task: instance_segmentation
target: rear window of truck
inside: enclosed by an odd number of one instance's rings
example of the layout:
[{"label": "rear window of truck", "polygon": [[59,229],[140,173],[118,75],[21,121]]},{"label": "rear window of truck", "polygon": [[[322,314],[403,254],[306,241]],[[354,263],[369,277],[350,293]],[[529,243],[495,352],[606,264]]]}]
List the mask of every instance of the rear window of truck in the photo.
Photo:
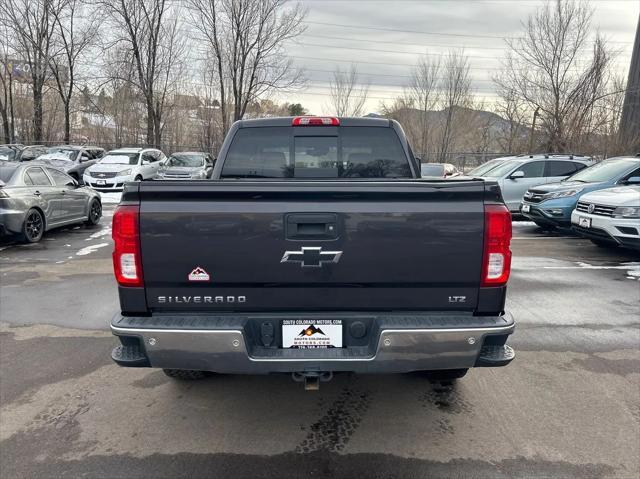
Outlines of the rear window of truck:
[{"label": "rear window of truck", "polygon": [[408,159],[397,135],[393,129],[376,127],[337,127],[338,134],[334,136],[301,135],[300,130],[293,135],[293,127],[264,127],[260,128],[242,128],[238,130],[227,153],[220,178],[411,178],[411,172]]}]

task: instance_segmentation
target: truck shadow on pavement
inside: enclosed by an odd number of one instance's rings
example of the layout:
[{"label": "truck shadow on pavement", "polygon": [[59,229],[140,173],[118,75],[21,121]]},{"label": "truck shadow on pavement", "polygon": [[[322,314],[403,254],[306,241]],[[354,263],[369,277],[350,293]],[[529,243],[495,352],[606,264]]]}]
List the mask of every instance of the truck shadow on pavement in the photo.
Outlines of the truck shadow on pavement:
[{"label": "truck shadow on pavement", "polygon": [[[536,477],[600,477],[612,474],[612,467],[602,464],[581,464],[519,457],[497,460],[467,459],[468,453],[444,461],[437,451],[442,447],[458,449],[455,438],[464,431],[456,430],[455,415],[472,421],[476,415],[473,388],[463,380],[451,388],[433,385],[419,375],[365,375],[339,374],[317,392],[306,392],[286,375],[258,376],[219,375],[197,382],[181,382],[167,378],[161,371],[120,369],[107,359],[114,340],[108,336],[90,337],[93,333],[76,332],[79,337],[44,337],[27,334],[30,328],[12,328],[2,333],[2,420],[4,430],[0,468],[4,477],[109,478],[221,477],[282,478],[315,477],[347,478],[360,477],[392,478],[437,477],[509,478],[525,473]],[[420,437],[420,443],[407,448],[407,435]],[[387,452],[401,448],[403,457]],[[72,357],[74,368],[63,367]]]}]

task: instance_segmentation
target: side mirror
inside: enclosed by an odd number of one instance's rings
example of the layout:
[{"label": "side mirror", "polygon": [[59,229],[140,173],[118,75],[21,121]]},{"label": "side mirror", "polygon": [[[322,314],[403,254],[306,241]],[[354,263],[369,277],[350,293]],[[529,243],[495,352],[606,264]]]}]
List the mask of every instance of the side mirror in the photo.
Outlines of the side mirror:
[{"label": "side mirror", "polygon": [[91,158],[86,155],[82,155],[80,158],[80,162],[85,162],[90,160]]},{"label": "side mirror", "polygon": [[640,184],[640,176],[634,176],[629,178],[628,178],[625,183],[630,185],[635,184]]},{"label": "side mirror", "polygon": [[519,178],[523,178],[525,177],[525,173],[523,171],[519,170],[517,171],[516,171],[509,176],[509,178],[514,180]]},{"label": "side mirror", "polygon": [[143,159],[141,164],[144,165],[149,165],[150,163],[150,161],[145,159]]}]

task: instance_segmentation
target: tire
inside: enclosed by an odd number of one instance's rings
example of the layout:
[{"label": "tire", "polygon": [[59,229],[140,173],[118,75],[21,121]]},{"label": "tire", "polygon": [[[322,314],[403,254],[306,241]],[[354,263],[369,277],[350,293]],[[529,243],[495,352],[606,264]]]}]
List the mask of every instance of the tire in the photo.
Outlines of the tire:
[{"label": "tire", "polygon": [[556,227],[552,225],[536,222],[534,223],[541,229],[548,232],[556,230]]},{"label": "tire", "polygon": [[139,175],[137,175],[134,180],[135,181],[137,182],[144,181],[144,180],[143,176]]},{"label": "tire", "polygon": [[94,198],[91,202],[89,208],[88,220],[84,223],[90,226],[94,226],[98,224],[102,215],[102,206],[99,200]]},{"label": "tire", "polygon": [[171,378],[181,380],[199,380],[207,377],[211,374],[205,371],[193,370],[169,369],[163,369],[164,374]]},{"label": "tire", "polygon": [[35,243],[40,241],[44,233],[45,225],[45,220],[42,214],[39,210],[32,208],[27,213],[22,229],[21,238],[23,242],[30,243]]},{"label": "tire", "polygon": [[425,376],[430,382],[437,383],[450,384],[463,377],[468,373],[468,369],[451,369],[448,370],[425,371]]},{"label": "tire", "polygon": [[594,239],[590,239],[591,242],[598,247],[603,248],[615,248],[619,245],[612,243],[614,242],[609,242],[601,240]]}]

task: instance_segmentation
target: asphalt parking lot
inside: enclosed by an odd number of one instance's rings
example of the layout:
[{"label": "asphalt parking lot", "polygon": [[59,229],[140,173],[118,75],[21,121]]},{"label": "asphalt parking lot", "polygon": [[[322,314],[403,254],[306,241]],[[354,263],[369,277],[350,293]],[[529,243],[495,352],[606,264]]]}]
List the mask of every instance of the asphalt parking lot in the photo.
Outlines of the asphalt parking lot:
[{"label": "asphalt parking lot", "polygon": [[179,383],[166,378],[161,371],[122,369],[112,363],[108,354],[115,343],[108,330],[109,319],[119,306],[111,269],[110,219],[114,205],[108,205],[100,228],[72,227],[48,233],[39,245],[0,244],[0,477],[15,478],[313,477],[379,477],[398,478],[453,477],[496,478],[525,477],[636,478],[640,476],[640,258],[624,251],[597,248],[588,241],[559,232],[551,237],[525,221],[514,225],[514,260],[507,305],[519,323],[510,343],[517,351],[516,360],[506,368],[473,370],[454,387],[434,386],[418,375],[372,376],[340,375],[312,394],[286,376],[261,377],[219,376],[199,382]]}]

